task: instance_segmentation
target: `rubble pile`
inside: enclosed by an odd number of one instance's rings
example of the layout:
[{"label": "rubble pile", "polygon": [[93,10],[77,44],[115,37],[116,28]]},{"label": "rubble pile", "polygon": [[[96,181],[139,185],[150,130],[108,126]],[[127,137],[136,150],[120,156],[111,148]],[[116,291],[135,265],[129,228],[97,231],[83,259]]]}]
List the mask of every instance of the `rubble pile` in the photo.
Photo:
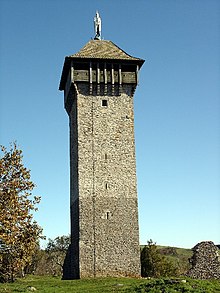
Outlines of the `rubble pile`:
[{"label": "rubble pile", "polygon": [[193,251],[193,255],[189,260],[190,263],[192,267],[191,267],[187,273],[187,276],[197,279],[220,279],[220,259],[219,250],[217,246],[215,246],[213,242],[209,241],[205,241],[200,243],[199,243],[192,249]]}]

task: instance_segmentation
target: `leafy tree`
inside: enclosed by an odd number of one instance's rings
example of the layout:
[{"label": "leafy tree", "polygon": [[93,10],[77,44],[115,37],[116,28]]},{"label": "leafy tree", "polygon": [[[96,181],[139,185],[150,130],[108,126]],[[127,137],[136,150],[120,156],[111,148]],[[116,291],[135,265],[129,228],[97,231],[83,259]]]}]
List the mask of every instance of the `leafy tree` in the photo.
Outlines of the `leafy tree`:
[{"label": "leafy tree", "polygon": [[169,276],[173,276],[177,275],[177,268],[171,261],[167,260],[165,256],[160,253],[155,243],[150,239],[147,245],[142,249],[141,254],[141,275],[144,277],[159,277],[164,276],[162,277]]},{"label": "leafy tree", "polygon": [[54,239],[49,239],[49,241],[46,248],[46,251],[48,255],[48,263],[50,264],[51,270],[53,275],[61,275],[63,271],[63,267],[64,261],[68,248],[70,244],[70,236],[59,236]]},{"label": "leafy tree", "polygon": [[[41,274],[46,275],[46,269],[44,269],[47,267],[46,260],[46,252],[40,248],[40,245],[37,245],[31,257],[31,262],[30,262],[25,266],[24,270],[25,274],[37,274],[41,275]],[[42,270],[42,265],[39,265],[43,262],[45,262],[45,268],[43,268]],[[39,271],[38,269],[39,267]],[[40,271],[40,274],[39,273]]]},{"label": "leafy tree", "polygon": [[48,275],[62,275],[64,259],[65,259],[66,255],[70,242],[70,237],[68,236],[59,236],[61,237],[57,237],[54,239],[49,239],[47,245],[45,249],[42,249],[38,246],[32,256],[32,260],[30,264],[25,267],[25,274]]},{"label": "leafy tree", "polygon": [[0,158],[0,281],[13,281],[17,273],[22,271],[26,265],[30,262],[33,254],[40,238],[42,238],[42,229],[38,226],[37,222],[33,220],[33,212],[37,210],[36,206],[40,201],[40,197],[36,196],[33,197],[31,192],[35,186],[30,177],[30,170],[24,167],[22,160],[22,151],[18,149],[15,143],[8,150],[1,145],[2,156]]}]

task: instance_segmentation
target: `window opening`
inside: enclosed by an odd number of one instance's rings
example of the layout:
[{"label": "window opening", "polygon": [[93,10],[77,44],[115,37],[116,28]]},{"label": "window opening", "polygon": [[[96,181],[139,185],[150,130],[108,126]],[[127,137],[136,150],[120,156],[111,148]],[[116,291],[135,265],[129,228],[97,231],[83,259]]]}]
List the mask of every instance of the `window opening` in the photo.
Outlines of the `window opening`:
[{"label": "window opening", "polygon": [[108,101],[106,100],[102,100],[102,106],[107,107],[108,105]]},{"label": "window opening", "polygon": [[110,212],[107,212],[106,215],[106,219],[109,219],[110,215]]},{"label": "window opening", "polygon": [[107,182],[105,185],[106,191],[108,187],[108,186]]}]

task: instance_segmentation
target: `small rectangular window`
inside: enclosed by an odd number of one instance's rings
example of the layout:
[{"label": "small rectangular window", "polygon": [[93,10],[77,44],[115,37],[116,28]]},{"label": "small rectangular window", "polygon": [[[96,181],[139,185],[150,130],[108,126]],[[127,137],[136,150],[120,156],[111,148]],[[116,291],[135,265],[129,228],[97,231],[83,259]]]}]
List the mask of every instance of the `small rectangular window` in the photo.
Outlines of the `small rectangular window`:
[{"label": "small rectangular window", "polygon": [[108,105],[108,101],[106,100],[102,100],[102,105],[103,107],[107,107]]},{"label": "small rectangular window", "polygon": [[107,182],[105,185],[106,191],[108,187],[108,186]]}]

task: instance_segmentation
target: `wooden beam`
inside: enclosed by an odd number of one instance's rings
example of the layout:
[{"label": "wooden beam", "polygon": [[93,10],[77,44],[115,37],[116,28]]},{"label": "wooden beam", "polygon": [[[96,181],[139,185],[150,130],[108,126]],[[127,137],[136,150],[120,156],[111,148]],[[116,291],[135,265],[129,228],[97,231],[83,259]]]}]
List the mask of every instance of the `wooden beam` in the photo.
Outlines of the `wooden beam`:
[{"label": "wooden beam", "polygon": [[92,62],[90,62],[89,69],[89,81],[91,85],[92,83]]},{"label": "wooden beam", "polygon": [[70,80],[73,84],[74,82],[74,65],[72,60],[71,63],[71,67]]},{"label": "wooden beam", "polygon": [[136,68],[136,82],[138,86],[139,83],[139,65],[137,65]]},{"label": "wooden beam", "polygon": [[107,74],[106,63],[104,63],[104,83],[107,84]]},{"label": "wooden beam", "polygon": [[99,85],[100,81],[100,72],[99,63],[97,63],[97,82]]},{"label": "wooden beam", "polygon": [[114,84],[115,83],[114,78],[114,65],[112,64],[111,74],[112,84]]},{"label": "wooden beam", "polygon": [[122,77],[121,68],[121,64],[119,64],[119,85],[123,84],[122,83]]}]

